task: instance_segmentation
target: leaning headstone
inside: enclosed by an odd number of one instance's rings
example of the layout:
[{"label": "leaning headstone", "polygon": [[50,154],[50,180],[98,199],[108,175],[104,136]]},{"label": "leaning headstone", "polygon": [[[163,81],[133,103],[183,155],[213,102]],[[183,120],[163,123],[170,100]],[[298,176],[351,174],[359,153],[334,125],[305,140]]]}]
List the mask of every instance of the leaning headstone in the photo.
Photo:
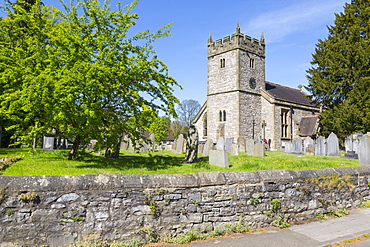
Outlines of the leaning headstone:
[{"label": "leaning headstone", "polygon": [[316,139],[315,151],[315,155],[318,156],[326,156],[326,142],[324,137],[320,136]]},{"label": "leaning headstone", "polygon": [[231,146],[233,142],[234,138],[226,138],[225,143],[225,150],[229,153],[231,153]]},{"label": "leaning headstone", "polygon": [[235,143],[231,144],[231,155],[234,156],[239,156],[240,154],[240,146],[237,144],[233,144]]},{"label": "leaning headstone", "polygon": [[245,140],[246,148],[246,155],[252,156],[253,154],[254,156],[254,140],[252,139],[247,139]]},{"label": "leaning headstone", "polygon": [[254,147],[254,156],[262,157],[266,156],[265,153],[263,144],[255,144]]},{"label": "leaning headstone", "polygon": [[340,156],[339,143],[339,141],[336,135],[337,134],[331,133],[327,139],[327,155],[330,156]]},{"label": "leaning headstone", "polygon": [[364,135],[363,135],[359,141],[358,150],[358,155],[359,165],[370,165],[370,137],[369,133]]},{"label": "leaning headstone", "polygon": [[212,149],[213,145],[213,140],[211,139],[207,139],[207,140],[204,146],[203,151],[202,157],[208,157],[209,155],[209,151]]},{"label": "leaning headstone", "polygon": [[180,134],[176,141],[176,153],[182,153],[183,151],[183,147],[184,139],[183,134]]},{"label": "leaning headstone", "polygon": [[216,146],[216,150],[225,150],[225,145],[224,138],[222,137],[220,137],[217,142]]},{"label": "leaning headstone", "polygon": [[310,137],[306,137],[303,142],[303,152],[306,153],[307,153],[307,148],[309,145],[313,145],[314,143],[313,139]]},{"label": "leaning headstone", "polygon": [[293,143],[289,142],[286,142],[285,145],[285,151],[283,152],[288,153],[292,153],[293,151]]},{"label": "leaning headstone", "polygon": [[294,139],[293,142],[293,149],[291,153],[294,154],[303,154],[302,151],[302,141],[299,139]]},{"label": "leaning headstone", "polygon": [[245,138],[241,137],[238,137],[237,142],[238,146],[239,144],[240,152],[246,152],[246,142]]},{"label": "leaning headstone", "polygon": [[228,159],[228,154],[226,150],[210,150],[209,153],[209,164],[212,165],[223,167],[229,168]]},{"label": "leaning headstone", "polygon": [[191,125],[189,129],[188,135],[186,141],[186,153],[185,162],[188,163],[193,163],[197,162],[198,150],[198,146],[199,138],[197,130],[195,126],[193,125]]},{"label": "leaning headstone", "polygon": [[51,136],[44,136],[43,139],[43,151],[53,151],[54,149],[54,147],[55,137]]}]

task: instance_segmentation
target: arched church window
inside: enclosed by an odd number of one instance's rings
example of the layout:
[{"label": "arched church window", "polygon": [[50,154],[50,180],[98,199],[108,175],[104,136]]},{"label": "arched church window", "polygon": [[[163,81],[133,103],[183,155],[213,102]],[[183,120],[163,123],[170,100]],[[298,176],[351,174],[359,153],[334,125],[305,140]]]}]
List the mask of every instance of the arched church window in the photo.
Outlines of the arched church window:
[{"label": "arched church window", "polygon": [[224,68],[225,66],[225,58],[221,58],[220,61],[220,68]]},{"label": "arched church window", "polygon": [[250,68],[254,69],[255,67],[255,59],[254,58],[250,58]]},{"label": "arched church window", "polygon": [[222,122],[223,116],[222,115],[222,111],[219,111],[219,121]]},{"label": "arched church window", "polygon": [[223,114],[223,121],[226,121],[226,111],[224,109]]}]

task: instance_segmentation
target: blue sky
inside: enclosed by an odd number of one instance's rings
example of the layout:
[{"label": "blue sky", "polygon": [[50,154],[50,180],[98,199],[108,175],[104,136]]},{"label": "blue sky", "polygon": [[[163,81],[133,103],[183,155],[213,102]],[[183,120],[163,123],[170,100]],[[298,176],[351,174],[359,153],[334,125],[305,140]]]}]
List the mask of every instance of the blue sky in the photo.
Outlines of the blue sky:
[{"label": "blue sky", "polygon": [[[344,4],[350,0],[227,0],[141,0],[134,11],[139,14],[140,18],[135,27],[135,31],[143,31],[148,29],[153,32],[169,23],[173,23],[171,29],[173,34],[169,37],[157,40],[154,46],[158,56],[168,66],[170,75],[176,79],[182,86],[183,90],[176,89],[175,94],[180,100],[191,99],[197,100],[202,105],[206,99],[207,81],[207,39],[211,32],[214,40],[230,35],[235,32],[236,24],[240,23],[242,33],[259,39],[263,31],[266,39],[266,80],[286,86],[296,88],[300,85],[307,85],[306,71],[310,66],[310,62],[318,39],[323,39],[328,36],[327,25],[333,25],[335,17],[334,13],[342,12]],[[43,2],[48,5],[58,4],[58,0],[45,1]],[[116,0],[110,0],[112,7],[116,5]],[[121,1],[126,5],[130,1]]]}]

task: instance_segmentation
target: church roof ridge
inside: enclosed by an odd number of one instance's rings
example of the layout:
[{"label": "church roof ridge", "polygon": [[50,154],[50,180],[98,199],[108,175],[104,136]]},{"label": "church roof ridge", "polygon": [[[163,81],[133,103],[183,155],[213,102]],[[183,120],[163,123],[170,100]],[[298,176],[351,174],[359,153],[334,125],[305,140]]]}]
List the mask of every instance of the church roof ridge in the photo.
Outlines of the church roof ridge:
[{"label": "church roof ridge", "polygon": [[267,83],[272,84],[277,86],[286,88],[288,89],[297,91],[305,95],[307,95],[306,93],[298,89],[290,87],[275,83],[269,81],[265,81],[265,83]]}]

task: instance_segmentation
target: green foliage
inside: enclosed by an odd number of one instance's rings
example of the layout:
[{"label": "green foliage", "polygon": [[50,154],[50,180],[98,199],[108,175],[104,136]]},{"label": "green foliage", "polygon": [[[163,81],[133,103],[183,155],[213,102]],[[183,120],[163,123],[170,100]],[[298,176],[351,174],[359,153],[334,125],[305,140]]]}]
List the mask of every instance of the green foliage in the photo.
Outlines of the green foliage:
[{"label": "green foliage", "polygon": [[313,54],[312,66],[308,71],[309,86],[305,88],[309,91],[311,98],[324,107],[324,111],[320,115],[321,134],[326,136],[333,132],[342,138],[350,134],[357,132],[361,132],[365,133],[370,131],[370,107],[369,103],[370,99],[369,89],[370,77],[370,60],[368,55],[370,51],[370,44],[369,40],[370,30],[368,23],[370,16],[370,2],[365,0],[354,0],[349,4],[345,4],[343,12],[335,15],[335,25],[328,27],[329,34],[327,38],[319,41],[316,47],[315,54]]},{"label": "green foliage", "polygon": [[366,200],[366,201],[361,202],[360,207],[364,208],[369,207],[370,207],[370,200]]},{"label": "green foliage", "polygon": [[36,201],[38,199],[38,195],[33,192],[26,192],[28,193],[23,193],[18,196],[18,199],[23,201],[25,202]]},{"label": "green foliage", "polygon": [[[23,159],[22,157],[12,157],[10,158],[9,158],[4,161],[0,161],[0,171],[3,171],[4,170],[9,167],[16,162]],[[1,175],[1,172],[0,173]]]},{"label": "green foliage", "polygon": [[154,141],[158,143],[164,140],[164,139],[168,134],[168,127],[170,123],[170,119],[167,117],[156,117],[158,118],[154,118],[150,124],[148,129],[152,135],[153,133],[155,137],[154,140]]},{"label": "green foliage", "polygon": [[158,242],[159,240],[159,236],[153,228],[152,226],[147,226],[140,229],[140,230],[148,235],[150,243],[151,242]]},{"label": "green foliage", "polygon": [[329,220],[330,219],[326,214],[316,213],[316,217],[323,220]]},{"label": "green foliage", "polygon": [[283,228],[281,229],[285,228],[288,228],[290,225],[286,220],[281,217],[283,216],[279,216],[279,217],[274,220],[273,219],[272,225],[276,227]]},{"label": "green foliage", "polygon": [[[14,124],[8,128],[16,131],[19,142],[30,146],[35,135],[55,129],[59,136],[75,141],[68,157],[72,159],[76,158],[78,148],[93,139],[97,140],[100,147],[109,147],[117,143],[123,130],[130,134],[131,139],[140,139],[142,129],[148,126],[161,110],[167,116],[175,115],[175,104],[179,102],[173,94],[173,87],[178,86],[177,82],[169,76],[167,66],[156,57],[153,48],[153,43],[156,39],[170,35],[169,24],[152,34],[148,31],[139,32],[129,37],[131,27],[135,25],[139,15],[132,12],[138,1],[123,7],[119,3],[113,11],[110,7],[107,0],[102,3],[97,0],[79,0],[74,6],[73,0],[68,4],[64,3],[65,10],[40,5],[38,1],[27,11],[19,7],[15,13],[7,9],[7,17],[0,19],[0,34],[2,41],[0,48],[0,67],[1,71],[0,82],[1,91],[0,96],[0,114],[11,120]],[[27,28],[18,25],[19,22],[27,23]]]},{"label": "green foliage", "polygon": [[244,218],[244,215],[239,215],[238,218],[238,222],[231,224],[225,224],[225,232],[226,234],[239,233],[252,232],[253,230],[253,228],[247,223],[243,222]]},{"label": "green foliage", "polygon": [[187,132],[187,130],[184,126],[180,121],[172,121],[170,124],[169,128],[169,132],[172,137],[177,138],[178,138],[179,135]]},{"label": "green foliage", "polygon": [[272,199],[274,200],[271,200],[271,211],[274,213],[278,212],[278,209],[279,211],[281,207],[281,203],[280,200],[276,199]]},{"label": "green foliage", "polygon": [[14,213],[14,211],[9,209],[10,210],[8,210],[4,213],[9,216],[13,215]]},{"label": "green foliage", "polygon": [[347,212],[349,211],[343,208],[340,208],[336,210],[330,210],[327,214],[328,216],[333,217],[340,217],[348,215],[349,212]]}]

